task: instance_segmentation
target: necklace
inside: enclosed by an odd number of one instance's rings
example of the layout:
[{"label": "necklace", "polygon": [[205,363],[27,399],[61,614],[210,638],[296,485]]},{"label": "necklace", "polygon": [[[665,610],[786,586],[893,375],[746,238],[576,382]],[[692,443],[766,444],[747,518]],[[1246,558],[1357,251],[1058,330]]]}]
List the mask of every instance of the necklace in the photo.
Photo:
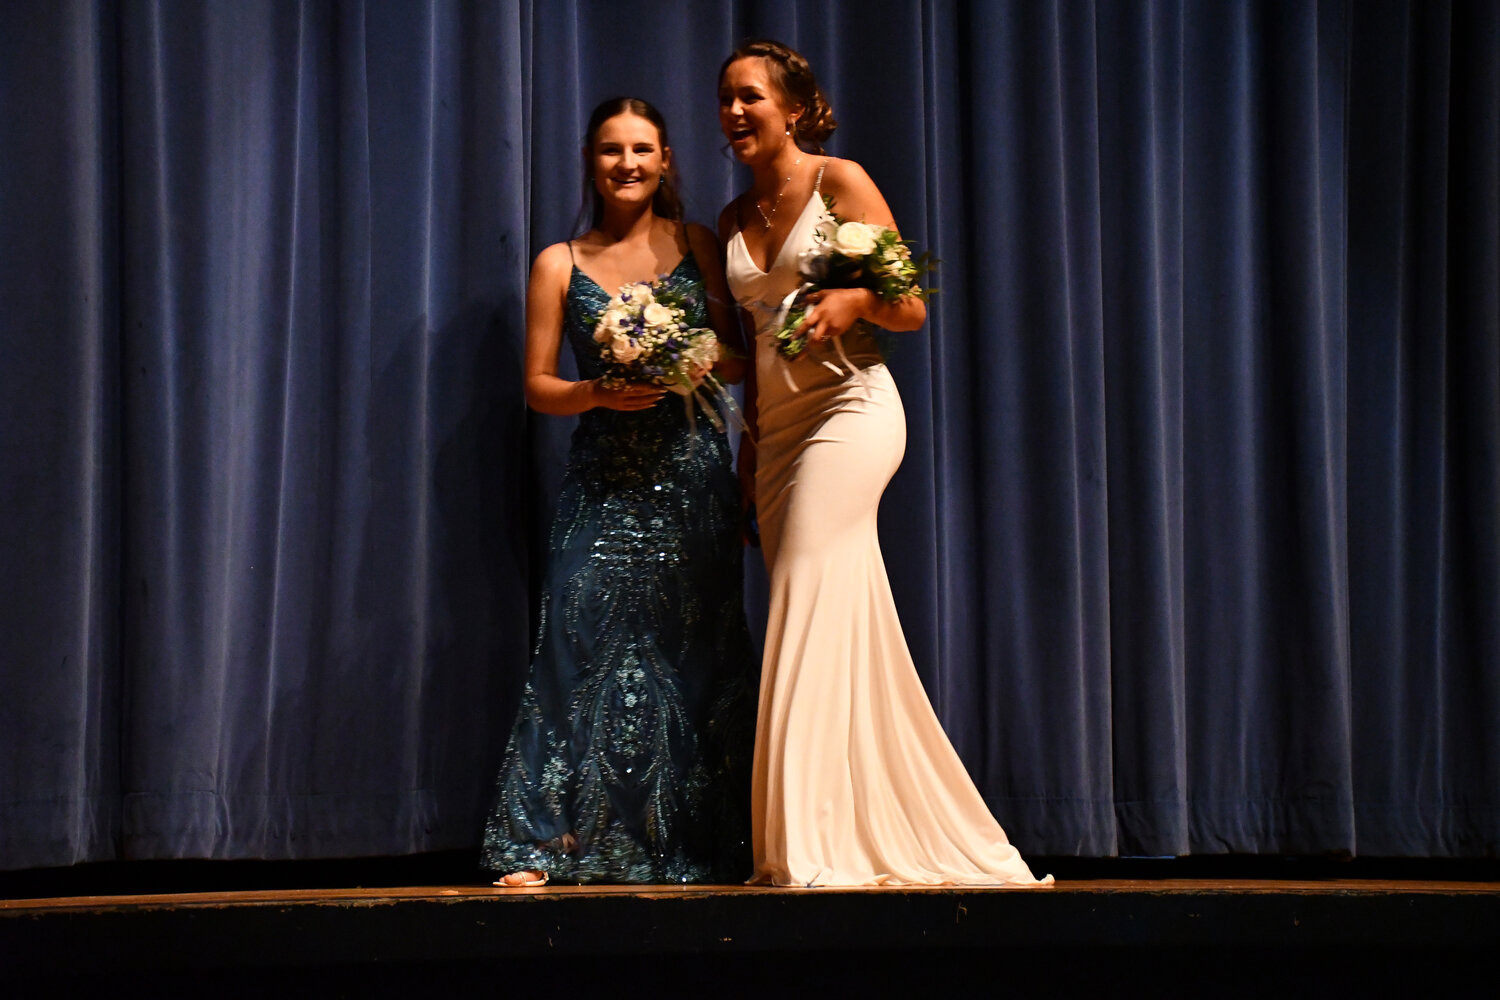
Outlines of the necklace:
[{"label": "necklace", "polygon": [[[760,198],[755,199],[755,206],[763,221],[765,229],[769,230],[783,194],[792,177],[792,172],[789,173],[781,184],[776,194],[769,214],[762,208]],[[798,157],[793,166],[793,171],[801,164],[802,158]]]}]

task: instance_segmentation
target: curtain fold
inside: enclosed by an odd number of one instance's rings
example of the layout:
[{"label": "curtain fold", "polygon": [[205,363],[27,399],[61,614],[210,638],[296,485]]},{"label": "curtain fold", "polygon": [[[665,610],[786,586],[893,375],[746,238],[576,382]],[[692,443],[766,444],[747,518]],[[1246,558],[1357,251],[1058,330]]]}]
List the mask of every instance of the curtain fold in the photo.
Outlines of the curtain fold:
[{"label": "curtain fold", "polygon": [[1342,574],[1343,428],[1342,206],[1341,197],[1343,115],[1341,6],[1241,9],[1225,24],[1190,15],[1186,27],[1190,66],[1202,87],[1188,97],[1189,142],[1216,167],[1185,179],[1193,228],[1189,233],[1184,358],[1189,413],[1185,468],[1187,575],[1190,841],[1224,850],[1260,852],[1281,843],[1294,852],[1352,850],[1346,601]]},{"label": "curtain fold", "polygon": [[1185,534],[1184,423],[1185,266],[1192,253],[1185,242],[1184,10],[1171,4],[1108,4],[1098,9],[1098,33],[1111,44],[1099,47],[1099,75],[1106,80],[1136,79],[1141,86],[1100,88],[1099,158],[1110,165],[1100,176],[1100,241],[1119,251],[1102,255],[1100,271],[1103,323],[1108,511],[1111,755],[1130,765],[1111,769],[1116,837],[1109,846],[1126,854],[1168,855],[1188,851],[1187,607]]},{"label": "curtain fold", "polygon": [[0,666],[0,868],[66,864],[110,855],[120,823],[119,778],[121,626],[120,603],[120,386],[118,112],[115,88],[117,40],[113,10],[84,2],[19,4],[7,14],[26,30],[0,32],[0,306],[4,351],[0,363]]},{"label": "curtain fold", "polygon": [[0,13],[0,448],[0,868],[118,858],[350,856],[473,846],[529,656],[536,586],[571,422],[528,414],[520,387],[526,274],[535,252],[578,231],[584,118],[599,99],[635,93],[664,110],[691,218],[708,224],[748,178],[726,155],[715,112],[718,64],[742,37],[778,36],[810,57],[841,121],[829,151],[865,165],[909,236],[942,259],[925,330],[891,338],[890,361],[908,411],[908,454],[882,505],[882,541],[913,656],[948,732],[1011,838],[1029,855],[1239,853],[1494,856],[1500,842],[1500,299],[1500,10],[1486,2],[1015,2],[744,0],[723,3],[275,0],[230,4],[25,0]]},{"label": "curtain fold", "polygon": [[1359,672],[1355,692],[1358,756],[1354,776],[1360,850],[1378,854],[1404,854],[1412,843],[1430,843],[1435,854],[1492,854],[1500,769],[1495,721],[1500,711],[1495,645],[1500,619],[1496,574],[1500,551],[1495,512],[1500,509],[1500,334],[1500,157],[1500,74],[1493,59],[1500,23],[1494,4],[1459,3],[1422,7],[1388,2],[1355,7],[1350,92],[1367,95],[1368,103],[1351,102],[1350,145],[1361,166],[1350,174],[1349,198],[1363,210],[1351,213],[1348,233],[1350,366],[1349,521],[1352,650]]}]

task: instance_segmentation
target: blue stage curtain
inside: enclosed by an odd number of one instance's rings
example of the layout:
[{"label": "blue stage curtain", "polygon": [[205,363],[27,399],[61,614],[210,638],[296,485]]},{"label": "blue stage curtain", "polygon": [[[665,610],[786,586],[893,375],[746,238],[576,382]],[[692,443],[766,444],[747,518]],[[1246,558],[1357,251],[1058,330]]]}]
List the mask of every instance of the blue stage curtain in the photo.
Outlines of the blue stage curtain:
[{"label": "blue stage curtain", "polygon": [[908,235],[943,259],[926,329],[895,338],[890,360],[909,412],[909,453],[882,506],[882,536],[909,642],[942,719],[990,804],[1023,852],[1062,855],[1245,853],[1494,857],[1500,846],[1500,235],[1500,5],[1489,2],[872,2],[868,0],[355,2],[16,0],[0,14],[0,869],[118,858],[350,856],[474,846],[529,654],[535,589],[570,423],[527,413],[521,394],[522,302],[530,257],[573,232],[583,194],[579,150],[584,117],[600,98],[638,93],[664,110],[692,217],[708,222],[747,178],[723,153],[714,92],[720,61],[739,38],[771,34],[809,55],[842,122],[830,150],[867,166]]}]

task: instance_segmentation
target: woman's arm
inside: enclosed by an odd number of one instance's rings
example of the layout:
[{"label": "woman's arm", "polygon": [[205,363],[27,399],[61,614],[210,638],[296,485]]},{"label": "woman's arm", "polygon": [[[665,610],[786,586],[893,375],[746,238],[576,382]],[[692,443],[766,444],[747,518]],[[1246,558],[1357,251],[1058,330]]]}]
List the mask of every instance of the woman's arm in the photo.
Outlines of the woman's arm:
[{"label": "woman's arm", "polygon": [[[888,303],[869,289],[829,289],[808,294],[807,299],[817,307],[803,327],[812,341],[821,341],[843,333],[862,318],[886,329],[899,332],[918,329],[926,320],[926,306],[922,299],[909,295]],[[874,182],[858,163],[830,157],[824,170],[821,190],[834,199],[834,212],[843,219],[896,228],[890,209]]]},{"label": "woman's arm", "polygon": [[538,412],[555,415],[574,415],[599,406],[620,410],[640,410],[654,405],[667,390],[656,386],[632,385],[614,389],[606,389],[596,380],[574,381],[560,377],[557,372],[559,355],[562,345],[565,304],[572,266],[567,244],[554,244],[540,253],[533,265],[528,285],[526,313],[526,343],[524,363],[524,388],[528,404]]},{"label": "woman's arm", "polygon": [[[754,335],[747,338],[743,415],[748,432],[741,434],[736,468],[741,490],[741,505],[747,511],[756,501],[755,476],[757,461],[756,438],[758,434],[757,378],[754,360]],[[741,316],[741,329],[749,329],[749,318],[743,316],[743,309],[735,312]],[[746,525],[746,541],[750,541]]]},{"label": "woman's arm", "polygon": [[709,321],[726,352],[714,366],[714,372],[724,382],[739,383],[745,376],[747,352],[724,275],[724,260],[719,243],[710,230],[703,226],[694,224],[687,226],[687,238],[703,278],[706,292]]},{"label": "woman's arm", "polygon": [[[740,341],[744,346],[745,368],[745,381],[743,415],[749,432],[741,435],[739,452],[737,458],[737,472],[740,483],[742,507],[747,511],[755,503],[755,472],[757,459],[755,439],[758,435],[758,417],[756,371],[754,354],[756,338],[753,322],[744,309],[735,306],[731,313],[735,329],[741,334]],[[735,202],[730,202],[721,212],[718,222],[719,252],[727,258],[727,245],[736,227]],[[745,526],[746,542],[750,541],[747,517]]]}]

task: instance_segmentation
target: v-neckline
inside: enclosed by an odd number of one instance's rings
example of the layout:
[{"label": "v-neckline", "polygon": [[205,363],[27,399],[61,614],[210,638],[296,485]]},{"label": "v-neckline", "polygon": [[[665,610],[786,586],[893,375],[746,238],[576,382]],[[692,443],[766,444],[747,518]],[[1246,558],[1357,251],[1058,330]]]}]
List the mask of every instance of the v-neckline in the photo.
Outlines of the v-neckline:
[{"label": "v-neckline", "polygon": [[[671,278],[693,254],[690,247],[682,256],[672,269],[650,279],[641,279],[647,283],[658,278]],[[596,279],[581,268],[575,261],[573,263],[573,270],[596,287],[607,296],[611,296],[616,293],[610,292]],[[624,282],[628,284],[633,282]]]},{"label": "v-neckline", "polygon": [[816,188],[811,193],[807,203],[786,235],[776,254],[768,259],[769,268],[763,269],[757,264],[746,243],[743,229],[737,229],[735,235],[739,237],[741,248],[746,258],[757,273],[763,276],[769,275],[775,268],[791,241],[792,236],[796,233],[809,209],[815,203],[821,204],[821,194]]}]

